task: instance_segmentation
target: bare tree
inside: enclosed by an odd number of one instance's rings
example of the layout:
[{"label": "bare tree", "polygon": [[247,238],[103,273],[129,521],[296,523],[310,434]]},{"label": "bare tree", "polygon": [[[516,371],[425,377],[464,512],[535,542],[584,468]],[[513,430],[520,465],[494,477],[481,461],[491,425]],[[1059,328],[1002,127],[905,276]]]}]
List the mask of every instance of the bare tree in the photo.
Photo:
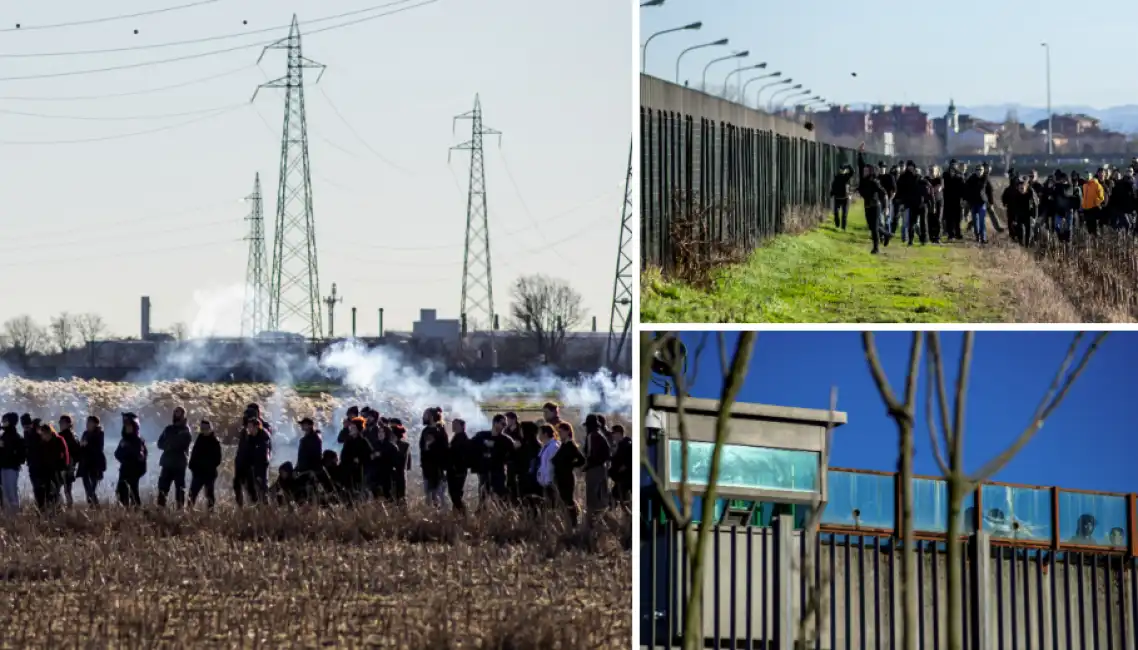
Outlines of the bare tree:
[{"label": "bare tree", "polygon": [[534,343],[538,354],[544,355],[546,363],[557,363],[563,356],[568,333],[580,326],[584,319],[581,295],[563,280],[538,274],[519,277],[512,288],[512,326],[514,331],[531,339]]},{"label": "bare tree", "polygon": [[[946,481],[948,496],[947,544],[948,584],[948,650],[963,649],[963,621],[960,596],[962,588],[960,535],[961,527],[960,517],[964,498],[1001,469],[1027,444],[1065,397],[1107,335],[1099,332],[1075,364],[1085,332],[1076,335],[1061,366],[1027,426],[1006,450],[982,466],[978,472],[968,475],[963,468],[964,415],[975,332],[966,332],[960,359],[953,403],[948,402],[939,333],[927,333],[931,361],[926,366],[926,420],[934,457]],[[901,431],[902,499],[902,540],[912,539],[912,435],[922,334],[914,332],[904,403],[898,402],[891,389],[878,357],[871,333],[863,333],[863,342],[871,372],[890,413]],[[903,649],[915,649],[916,600],[911,581],[915,576],[912,549],[907,543],[902,546]],[[943,433],[948,462],[942,454],[937,430],[938,424]],[[950,406],[954,417],[949,419]]]},{"label": "bare tree", "polygon": [[53,343],[60,352],[66,352],[73,348],[77,339],[76,322],[76,318],[67,312],[63,312],[51,320],[50,325],[50,336]]},{"label": "bare tree", "polygon": [[[675,333],[641,332],[640,381],[641,427],[648,417],[648,388],[654,360],[659,363],[670,378],[676,393],[676,412],[681,442],[681,479],[679,487],[680,507],[670,498],[658,499],[659,503],[685,537],[685,550],[690,586],[684,607],[683,644],[685,650],[703,649],[702,619],[703,577],[706,553],[716,521],[711,517],[703,517],[697,528],[693,523],[693,500],[688,480],[689,460],[689,433],[686,420],[686,381],[682,360],[677,353],[679,340]],[[731,411],[747,373],[756,337],[756,332],[741,332],[732,357],[728,360],[724,333],[718,333],[720,360],[723,378],[715,429],[715,443],[703,498],[705,503],[714,503],[718,497],[718,483],[722,452],[728,437]],[[645,432],[640,435],[642,465],[661,495],[668,495],[667,487],[650,462]]]},{"label": "bare tree", "polygon": [[11,319],[3,324],[4,338],[8,341],[9,348],[19,361],[21,365],[26,364],[30,355],[41,350],[46,338],[45,331],[29,316],[23,315]]},{"label": "bare tree", "polygon": [[181,342],[187,340],[188,336],[188,326],[183,322],[177,322],[171,327],[170,332],[171,336],[173,336],[175,340]]},{"label": "bare tree", "polygon": [[106,331],[105,323],[100,315],[92,313],[79,314],[75,319],[75,328],[84,344],[89,344],[97,341],[105,335]]}]

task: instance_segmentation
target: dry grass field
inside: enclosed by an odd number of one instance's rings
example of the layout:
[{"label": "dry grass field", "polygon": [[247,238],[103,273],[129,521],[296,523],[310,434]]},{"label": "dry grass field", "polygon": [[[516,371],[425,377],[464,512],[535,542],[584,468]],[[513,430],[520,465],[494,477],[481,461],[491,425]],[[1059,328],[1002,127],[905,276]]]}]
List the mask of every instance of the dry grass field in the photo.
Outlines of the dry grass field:
[{"label": "dry grass field", "polygon": [[412,506],[409,511],[388,511],[376,504],[351,511],[289,511],[272,508],[239,510],[223,504],[216,513],[76,509],[47,519],[29,513],[0,520],[0,648],[173,648],[177,647],[308,648],[325,647],[626,649],[631,643],[631,554],[620,544],[628,526],[628,513],[613,513],[595,537],[565,531],[556,520],[530,521],[511,511],[489,512],[463,520]]}]

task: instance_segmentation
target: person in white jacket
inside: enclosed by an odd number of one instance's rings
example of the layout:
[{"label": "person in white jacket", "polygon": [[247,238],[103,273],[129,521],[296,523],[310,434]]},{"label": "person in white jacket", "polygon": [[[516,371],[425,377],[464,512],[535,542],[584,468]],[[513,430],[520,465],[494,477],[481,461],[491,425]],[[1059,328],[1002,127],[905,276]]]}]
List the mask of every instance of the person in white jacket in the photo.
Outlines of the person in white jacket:
[{"label": "person in white jacket", "polygon": [[560,446],[556,431],[551,425],[545,424],[540,427],[538,437],[541,447],[538,459],[537,480],[542,489],[543,494],[547,503],[556,504],[557,495],[554,483],[554,475],[553,458]]}]

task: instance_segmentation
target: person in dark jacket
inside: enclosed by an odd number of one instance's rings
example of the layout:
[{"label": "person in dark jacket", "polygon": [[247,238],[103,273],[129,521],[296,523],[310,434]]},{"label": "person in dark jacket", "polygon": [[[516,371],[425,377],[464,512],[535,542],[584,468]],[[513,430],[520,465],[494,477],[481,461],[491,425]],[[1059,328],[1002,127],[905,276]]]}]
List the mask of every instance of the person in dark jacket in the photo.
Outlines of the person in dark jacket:
[{"label": "person in dark jacket", "polygon": [[441,507],[444,499],[446,465],[448,457],[448,441],[445,426],[433,422],[429,424],[425,423],[420,436],[420,464],[423,480],[425,497],[428,505],[436,508]]},{"label": "person in dark jacket", "polygon": [[373,498],[378,498],[389,493],[392,479],[390,469],[390,459],[383,459],[384,452],[389,450],[385,448],[384,442],[387,437],[385,428],[380,425],[378,412],[369,407],[365,406],[360,413],[365,422],[363,436],[371,446],[374,452],[370,460],[365,467],[365,483]]},{"label": "person in dark jacket", "polygon": [[91,415],[86,418],[85,429],[78,442],[79,447],[75,461],[77,478],[81,481],[88,505],[92,507],[99,507],[98,486],[104,476],[107,466],[105,451],[105,433],[97,416]]},{"label": "person in dark jacket", "polygon": [[519,492],[523,503],[534,503],[535,498],[540,498],[542,492],[541,487],[537,480],[535,464],[541,451],[542,446],[539,440],[539,425],[533,421],[520,422],[521,439],[522,437],[521,447],[514,452],[520,466],[524,466],[524,472],[519,478]]},{"label": "person in dark jacket", "polygon": [[18,511],[20,507],[18,486],[20,468],[26,461],[26,451],[25,442],[17,427],[19,420],[19,415],[15,413],[6,413],[0,420],[0,495],[4,509],[13,513]]},{"label": "person in dark jacket", "polygon": [[297,474],[308,473],[316,473],[321,470],[322,464],[323,446],[321,432],[315,429],[315,421],[308,416],[299,421],[302,432],[298,445],[297,463],[295,467]]},{"label": "person in dark jacket", "polygon": [[563,421],[557,425],[558,436],[560,440],[560,446],[552,461],[554,469],[554,485],[557,494],[570,519],[571,524],[574,528],[578,525],[579,517],[579,509],[575,499],[576,483],[575,471],[586,465],[586,459],[576,443],[572,425]]},{"label": "person in dark jacket", "polygon": [[321,502],[326,507],[341,503],[349,503],[350,501],[347,490],[347,483],[343,474],[337,453],[333,450],[328,449],[323,452],[321,461],[322,471],[316,475],[322,491]]},{"label": "person in dark jacket", "polygon": [[964,211],[965,178],[960,172],[957,161],[953,159],[949,163],[944,175],[943,194],[943,215],[942,219],[944,232],[949,240],[962,240],[963,236],[961,227]]},{"label": "person in dark jacket", "polygon": [[238,440],[234,464],[234,492],[236,502],[239,507],[244,505],[246,495],[252,503],[263,502],[267,492],[267,476],[272,454],[272,440],[259,418],[251,414],[245,421],[245,425]]},{"label": "person in dark jacket", "polygon": [[199,424],[199,431],[192,448],[188,463],[188,468],[191,473],[191,479],[188,497],[190,508],[194,505],[199,494],[204,490],[207,509],[212,510],[216,504],[215,485],[222,459],[222,450],[220,442],[213,430],[211,422],[203,419]]},{"label": "person in dark jacket", "polygon": [[994,203],[993,196],[993,190],[990,180],[983,172],[982,166],[978,165],[973,173],[966,182],[965,189],[965,199],[969,206],[971,213],[971,220],[974,237],[977,242],[984,244],[988,243],[987,230],[987,220],[990,206]]},{"label": "person in dark jacket", "polygon": [[24,442],[29,482],[34,486],[40,479],[41,474],[38,463],[40,457],[37,450],[41,440],[38,432],[39,420],[33,418],[30,413],[23,413],[20,417],[20,425]]},{"label": "person in dark jacket", "polygon": [[292,462],[284,462],[278,469],[278,476],[269,489],[269,493],[272,499],[278,506],[291,508],[297,505],[304,505],[310,503],[315,495],[317,482],[311,473],[301,474],[295,471]]},{"label": "person in dark jacket", "polygon": [[884,212],[887,208],[889,200],[888,194],[875,174],[872,166],[865,163],[863,154],[865,146],[863,142],[858,155],[858,164],[862,174],[857,187],[858,194],[862,197],[867,226],[871,233],[872,245],[871,254],[878,254],[880,242],[887,246],[891,236],[887,224],[882,221]]},{"label": "person in dark jacket", "polygon": [[625,436],[624,426],[617,424],[612,427],[610,434],[610,443],[613,449],[613,457],[610,465],[609,476],[612,480],[612,492],[613,500],[617,505],[627,508],[631,508],[631,497],[633,466],[632,443],[631,438]]},{"label": "person in dark jacket", "polygon": [[406,473],[412,469],[411,445],[406,440],[406,429],[400,422],[391,426],[387,434],[388,442],[395,450],[387,454],[390,460],[391,492],[391,499],[400,504],[406,504]]},{"label": "person in dark jacket", "polygon": [[76,478],[76,465],[79,455],[79,445],[73,429],[73,421],[70,415],[65,414],[60,416],[58,420],[59,426],[58,434],[64,441],[67,446],[69,461],[68,465],[64,473],[62,486],[65,505],[69,508],[73,507],[73,488]]},{"label": "person in dark jacket", "polygon": [[366,438],[363,437],[363,431],[366,426],[366,420],[357,416],[349,421],[348,437],[343,446],[340,456],[340,465],[346,489],[350,499],[354,501],[363,498],[365,489],[365,469],[376,452]]},{"label": "person in dark jacket", "polygon": [[933,198],[932,184],[921,168],[914,168],[915,179],[913,190],[914,194],[908,207],[908,216],[906,241],[910,247],[918,237],[922,245],[927,245],[929,238],[929,214],[931,210]]},{"label": "person in dark jacket", "polygon": [[172,424],[166,426],[160,435],[157,443],[158,449],[163,452],[160,457],[160,471],[158,482],[157,504],[159,508],[165,506],[171,485],[174,485],[177,508],[182,509],[185,503],[185,477],[190,449],[193,443],[193,435],[187,423],[186,412],[183,407],[179,406],[173,410]]},{"label": "person in dark jacket", "polygon": [[928,204],[927,224],[929,239],[933,244],[940,244],[944,235],[943,223],[944,197],[943,193],[944,185],[944,180],[941,167],[933,165],[927,178],[932,196]]},{"label": "person in dark jacket", "polygon": [[848,164],[844,164],[834,177],[831,184],[830,193],[833,203],[833,214],[835,227],[846,231],[848,218],[851,184],[853,172]]},{"label": "person in dark jacket", "polygon": [[1014,180],[1014,189],[1010,201],[1006,203],[1007,217],[1012,238],[1023,246],[1028,246],[1032,243],[1033,224],[1038,215],[1038,201],[1026,178],[1020,177]]},{"label": "person in dark jacket", "polygon": [[50,423],[42,423],[37,426],[40,442],[35,451],[38,457],[36,463],[39,468],[39,480],[32,485],[37,507],[42,512],[54,511],[60,507],[60,493],[70,462],[66,443]]},{"label": "person in dark jacket", "polygon": [[123,414],[123,422],[120,441],[116,448],[114,455],[119,464],[119,475],[116,487],[116,494],[121,505],[128,507],[141,507],[139,483],[147,470],[148,451],[145,442],[141,437],[139,419],[136,414],[129,412]]},{"label": "person in dark jacket", "polygon": [[902,242],[912,243],[910,236],[920,203],[920,197],[918,185],[919,175],[913,160],[906,161],[905,167],[898,177],[897,184],[897,199],[900,205],[901,212],[896,221],[902,223],[901,234]]},{"label": "person in dark jacket", "polygon": [[1112,226],[1121,231],[1127,231],[1131,229],[1136,205],[1136,196],[1133,171],[1128,168],[1124,177],[1116,169],[1114,186],[1110,196],[1108,207],[1111,217]]},{"label": "person in dark jacket", "polygon": [[513,441],[503,433],[506,425],[506,417],[500,413],[492,417],[492,428],[488,431],[482,431],[475,435],[470,443],[478,456],[478,466],[477,470],[479,481],[480,508],[487,506],[493,498],[505,498],[509,495],[506,486],[506,465],[513,450]]},{"label": "person in dark jacket", "polygon": [[526,473],[528,466],[522,453],[523,436],[516,412],[510,411],[505,413],[506,425],[503,432],[510,440],[513,445],[513,449],[507,462],[506,485],[507,494],[511,504],[517,505],[521,503],[522,494],[521,479]]},{"label": "person in dark jacket", "polygon": [[883,162],[879,164],[876,176],[886,194],[886,198],[882,206],[882,225],[893,236],[896,231],[895,225],[898,217],[897,201],[897,178],[899,174],[896,165],[886,169]]},{"label": "person in dark jacket", "polygon": [[262,410],[259,404],[255,403],[249,403],[246,408],[243,420],[253,416],[258,419],[261,425],[261,427],[271,439],[273,432],[271,424],[264,418]]},{"label": "person in dark jacket", "polygon": [[453,434],[448,444],[446,464],[446,483],[453,510],[457,513],[461,514],[465,512],[464,498],[465,484],[471,465],[471,457],[472,453],[471,442],[466,432],[466,424],[464,420],[457,418],[451,422]]},{"label": "person in dark jacket", "polygon": [[586,510],[590,527],[595,527],[609,506],[610,489],[608,485],[608,471],[611,458],[611,448],[603,428],[604,422],[598,414],[591,414],[586,417],[584,425],[586,431],[585,450],[586,462],[585,466]]},{"label": "person in dark jacket", "polygon": [[342,446],[349,438],[349,424],[351,420],[360,416],[360,409],[356,406],[350,406],[347,410],[345,417],[342,422],[342,427],[337,437],[337,443]]}]

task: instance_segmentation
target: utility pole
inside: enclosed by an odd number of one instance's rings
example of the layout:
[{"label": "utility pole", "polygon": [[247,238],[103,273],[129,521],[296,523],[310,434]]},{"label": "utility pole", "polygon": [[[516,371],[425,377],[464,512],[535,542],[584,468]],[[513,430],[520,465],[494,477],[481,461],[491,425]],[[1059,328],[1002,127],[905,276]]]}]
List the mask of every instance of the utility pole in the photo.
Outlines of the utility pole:
[{"label": "utility pole", "polygon": [[261,59],[269,49],[285,50],[287,54],[287,75],[257,87],[284,89],[284,116],[281,147],[278,194],[269,295],[269,320],[272,330],[280,331],[289,323],[313,340],[319,338],[322,331],[318,270],[303,81],[303,70],[308,67],[320,70],[317,80],[322,76],[325,66],[302,56],[300,34],[297,18],[294,14],[288,37],[269,45],[262,51]]},{"label": "utility pole", "polygon": [[500,145],[501,132],[484,126],[480,97],[476,94],[473,110],[455,117],[454,124],[461,120],[471,120],[471,140],[450,148],[471,152],[466,226],[461,297],[460,318],[465,319],[471,331],[475,331],[480,325],[490,333],[492,351],[496,354],[496,340],[493,326],[495,313],[493,305],[492,274],[484,166],[483,141],[485,135],[498,136]]},{"label": "utility pole", "polygon": [[633,303],[631,269],[633,265],[631,254],[633,231],[631,224],[632,211],[633,143],[630,139],[625,195],[620,225],[610,320],[610,327],[605,359],[611,368],[617,368],[628,339],[632,318],[631,312]]},{"label": "utility pole", "polygon": [[1050,58],[1050,46],[1047,42],[1041,44],[1045,50],[1046,56],[1046,81],[1047,103],[1048,121],[1047,152],[1050,158],[1053,154],[1053,144],[1054,140],[1053,121],[1053,116],[1051,100],[1051,81]]},{"label": "utility pole", "polygon": [[[322,301],[327,305],[329,326],[328,331],[328,338],[334,338],[334,314],[335,304],[343,302],[343,298],[337,294],[337,285],[333,282],[330,296],[325,297]],[[353,318],[354,316],[354,308],[353,310]]]},{"label": "utility pole", "polygon": [[250,224],[249,235],[245,238],[249,243],[247,267],[246,290],[242,321],[242,337],[254,337],[266,330],[268,318],[266,301],[268,297],[265,272],[265,243],[262,194],[259,173],[255,175],[254,191],[246,199],[250,204],[250,214],[245,218]]}]

